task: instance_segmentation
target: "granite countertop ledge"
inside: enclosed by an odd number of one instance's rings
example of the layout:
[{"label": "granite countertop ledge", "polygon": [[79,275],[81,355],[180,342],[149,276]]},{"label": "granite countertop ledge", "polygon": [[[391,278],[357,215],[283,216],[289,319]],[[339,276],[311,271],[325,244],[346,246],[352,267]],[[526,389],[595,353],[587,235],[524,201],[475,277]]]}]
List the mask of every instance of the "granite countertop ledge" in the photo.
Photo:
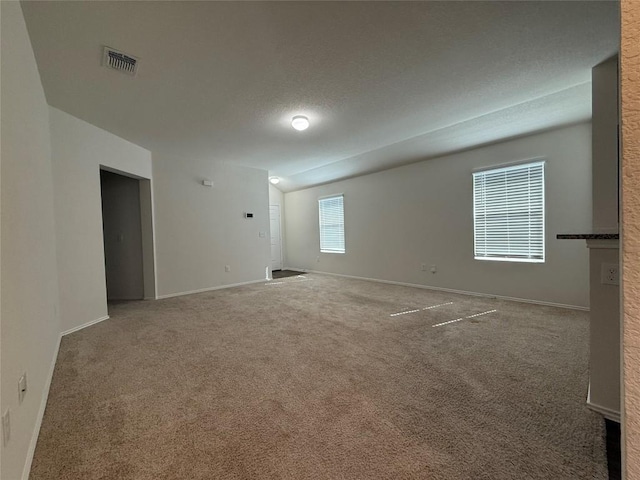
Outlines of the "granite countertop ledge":
[{"label": "granite countertop ledge", "polygon": [[599,240],[619,240],[619,233],[599,233],[601,234],[593,233],[587,234],[557,234],[557,239],[568,239]]}]

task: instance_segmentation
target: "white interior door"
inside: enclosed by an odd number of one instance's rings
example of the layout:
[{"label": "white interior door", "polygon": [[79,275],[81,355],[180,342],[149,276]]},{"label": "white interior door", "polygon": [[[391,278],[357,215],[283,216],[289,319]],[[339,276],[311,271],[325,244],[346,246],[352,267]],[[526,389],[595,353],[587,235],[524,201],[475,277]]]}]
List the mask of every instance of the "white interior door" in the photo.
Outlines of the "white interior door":
[{"label": "white interior door", "polygon": [[280,205],[272,205],[269,207],[270,211],[270,221],[271,243],[271,270],[281,270],[283,266],[282,263],[282,244],[281,233],[280,210]]}]

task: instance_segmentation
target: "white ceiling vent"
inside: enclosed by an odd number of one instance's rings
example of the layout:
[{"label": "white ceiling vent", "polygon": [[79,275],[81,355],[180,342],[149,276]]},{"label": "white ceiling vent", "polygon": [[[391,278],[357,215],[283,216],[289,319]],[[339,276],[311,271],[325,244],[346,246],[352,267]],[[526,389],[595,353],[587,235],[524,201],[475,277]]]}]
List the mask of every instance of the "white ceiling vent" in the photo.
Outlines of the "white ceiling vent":
[{"label": "white ceiling vent", "polygon": [[133,76],[135,76],[137,72],[139,60],[137,58],[114,49],[109,47],[105,46],[103,56],[103,66],[111,68]]}]

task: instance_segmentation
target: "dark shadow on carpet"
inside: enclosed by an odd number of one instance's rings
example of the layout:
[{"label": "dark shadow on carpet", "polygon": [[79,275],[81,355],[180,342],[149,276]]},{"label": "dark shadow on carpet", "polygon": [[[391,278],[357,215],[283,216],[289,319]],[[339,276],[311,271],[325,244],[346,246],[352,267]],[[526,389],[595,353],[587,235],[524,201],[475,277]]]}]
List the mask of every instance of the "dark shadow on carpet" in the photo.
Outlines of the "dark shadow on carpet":
[{"label": "dark shadow on carpet", "polygon": [[278,279],[290,277],[300,275],[302,274],[307,275],[307,273],[299,272],[300,271],[284,270],[278,270],[272,272],[272,278],[274,279]]}]

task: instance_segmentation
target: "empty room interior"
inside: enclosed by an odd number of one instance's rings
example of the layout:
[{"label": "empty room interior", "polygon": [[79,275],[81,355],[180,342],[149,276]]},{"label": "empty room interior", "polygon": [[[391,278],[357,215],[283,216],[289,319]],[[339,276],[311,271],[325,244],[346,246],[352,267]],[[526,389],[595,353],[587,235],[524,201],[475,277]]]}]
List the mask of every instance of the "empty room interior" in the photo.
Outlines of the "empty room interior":
[{"label": "empty room interior", "polygon": [[625,416],[622,375],[621,226],[621,4],[615,1],[381,2],[2,1],[1,6],[1,479],[616,479],[633,470],[624,441],[635,429]]}]

